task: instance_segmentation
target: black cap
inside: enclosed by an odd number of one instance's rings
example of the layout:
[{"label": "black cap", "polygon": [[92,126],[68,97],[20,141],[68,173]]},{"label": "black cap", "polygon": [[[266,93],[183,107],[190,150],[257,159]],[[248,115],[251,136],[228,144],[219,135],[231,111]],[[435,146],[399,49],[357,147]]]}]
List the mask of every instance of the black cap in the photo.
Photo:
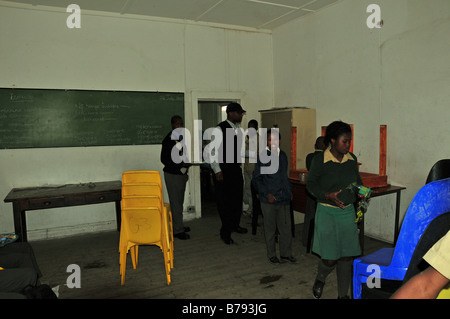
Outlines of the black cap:
[{"label": "black cap", "polygon": [[242,113],[246,113],[246,112],[239,103],[233,102],[227,105],[226,113],[235,112]]}]

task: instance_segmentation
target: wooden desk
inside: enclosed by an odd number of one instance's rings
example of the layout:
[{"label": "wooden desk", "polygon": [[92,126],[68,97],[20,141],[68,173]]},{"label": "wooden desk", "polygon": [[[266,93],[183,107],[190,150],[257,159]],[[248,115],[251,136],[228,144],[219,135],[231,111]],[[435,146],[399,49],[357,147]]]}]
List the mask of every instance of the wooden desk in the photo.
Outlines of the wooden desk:
[{"label": "wooden desk", "polygon": [[307,198],[306,187],[306,182],[301,182],[297,179],[289,178],[290,184],[291,182],[292,192],[292,197],[293,195],[292,203],[293,209],[296,211],[304,213],[306,212],[306,202]]},{"label": "wooden desk", "polygon": [[[395,221],[394,230],[394,247],[396,243],[398,238],[399,232],[399,222],[400,200],[400,194],[402,190],[406,189],[405,187],[389,185],[385,187],[373,188],[372,191],[371,198],[395,193],[396,195]],[[362,226],[364,225],[362,222]],[[362,231],[364,232],[363,228]]]},{"label": "wooden desk", "polygon": [[4,200],[4,202],[12,202],[13,206],[14,222],[15,232],[19,237],[18,241],[27,242],[26,211],[62,207],[102,203],[111,202],[115,202],[117,226],[118,231],[120,229],[121,215],[121,181],[108,181],[106,182],[100,182],[81,184],[72,184],[50,187],[41,187],[15,188],[11,190]]},{"label": "wooden desk", "polygon": [[[394,231],[394,247],[397,241],[399,233],[399,223],[400,201],[400,192],[407,188],[399,186],[389,185],[385,187],[373,188],[372,191],[371,198],[391,194],[396,194],[395,220]],[[290,178],[292,188],[293,196],[292,204],[294,210],[305,213],[306,207],[306,200],[307,196],[306,191],[306,183]],[[360,224],[360,238],[361,248],[363,252],[364,246],[364,219]]]}]

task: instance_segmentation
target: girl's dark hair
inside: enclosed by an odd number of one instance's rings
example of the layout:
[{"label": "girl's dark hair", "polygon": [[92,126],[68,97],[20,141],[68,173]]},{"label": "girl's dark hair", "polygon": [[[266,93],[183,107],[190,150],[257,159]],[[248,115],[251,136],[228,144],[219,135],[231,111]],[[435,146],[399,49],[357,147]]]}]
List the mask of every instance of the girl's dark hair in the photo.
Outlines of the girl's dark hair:
[{"label": "girl's dark hair", "polygon": [[331,139],[336,139],[340,136],[345,134],[349,134],[351,135],[352,133],[350,125],[341,121],[335,121],[333,122],[327,126],[326,130],[324,144],[329,145],[331,141]]},{"label": "girl's dark hair", "polygon": [[253,119],[248,122],[248,127],[258,127],[258,124],[257,120]]}]

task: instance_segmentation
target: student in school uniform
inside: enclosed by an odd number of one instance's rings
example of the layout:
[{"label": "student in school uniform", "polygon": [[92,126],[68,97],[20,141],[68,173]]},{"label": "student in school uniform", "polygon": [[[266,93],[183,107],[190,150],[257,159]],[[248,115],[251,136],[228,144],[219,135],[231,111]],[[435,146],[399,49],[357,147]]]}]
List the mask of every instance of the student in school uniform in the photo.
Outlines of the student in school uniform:
[{"label": "student in school uniform", "polygon": [[[246,160],[244,166],[244,203],[248,203],[247,215],[248,214],[252,216],[252,234],[256,235],[258,220],[259,215],[262,215],[260,204],[257,194],[252,183],[253,173],[257,158],[259,145],[258,123],[254,118],[248,122],[248,134],[246,137]],[[255,131],[251,131],[252,127]]]},{"label": "student in school uniform", "polygon": [[[251,215],[253,211],[253,201],[252,194],[251,183],[253,172],[255,165],[253,158],[256,158],[257,154],[254,150],[250,150],[250,140],[249,136],[250,134],[250,129],[253,128],[256,132],[256,149],[258,144],[258,123],[254,118],[248,122],[248,135],[246,136],[245,145],[246,153],[244,167],[244,193],[243,198],[244,204],[248,205],[246,211],[248,215]],[[255,152],[254,154],[250,154],[250,152]]]},{"label": "student in school uniform", "polygon": [[314,146],[315,150],[313,153],[309,153],[306,157],[305,163],[306,161],[306,167],[309,172],[311,166],[312,160],[314,157],[316,155],[323,152],[327,147],[324,142],[325,138],[324,136],[319,136],[317,138]]},{"label": "student in school uniform", "polygon": [[362,184],[361,178],[358,169],[356,156],[349,152],[352,137],[351,126],[341,121],[336,121],[327,126],[325,138],[325,144],[329,146],[325,151],[314,156],[307,178],[307,189],[318,201],[315,219],[314,239],[312,251],[319,255],[321,259],[318,266],[318,273],[313,288],[314,297],[319,298],[321,297],[326,278],[335,267],[337,272],[338,298],[348,298],[348,292],[352,278],[352,258],[361,254],[357,226],[355,222],[354,202],[359,198],[349,186],[353,183]]},{"label": "student in school uniform", "polygon": [[[275,264],[279,264],[283,262],[298,263],[298,260],[292,256],[292,241],[290,205],[292,194],[291,186],[287,175],[288,167],[288,162],[286,154],[279,148],[279,142],[280,136],[277,131],[272,131],[270,128],[267,133],[267,148],[264,150],[266,159],[271,159],[264,164],[260,155],[254,169],[252,182],[259,196],[264,224],[264,231],[268,258],[270,263]],[[272,172],[263,172],[261,168],[267,168],[274,164],[274,154],[278,160],[278,167],[273,166]],[[278,259],[276,252],[276,234],[277,228],[280,235],[279,240],[280,259]]]}]

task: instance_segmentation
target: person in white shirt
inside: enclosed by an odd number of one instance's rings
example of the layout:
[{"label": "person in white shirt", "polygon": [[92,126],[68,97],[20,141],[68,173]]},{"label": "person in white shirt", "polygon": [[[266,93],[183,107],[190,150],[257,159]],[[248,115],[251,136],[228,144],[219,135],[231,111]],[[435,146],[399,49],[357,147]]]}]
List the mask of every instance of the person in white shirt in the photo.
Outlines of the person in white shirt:
[{"label": "person in white shirt", "polygon": [[[218,124],[218,128],[221,130],[222,141],[219,148],[218,162],[214,161],[210,162],[211,167],[215,174],[215,185],[217,205],[222,224],[220,231],[220,236],[224,243],[228,245],[235,243],[231,237],[231,232],[243,233],[247,233],[247,229],[240,226],[240,219],[243,207],[243,176],[241,166],[241,149],[243,141],[242,134],[239,134],[241,121],[246,111],[242,107],[239,103],[233,102],[228,105],[226,111],[228,119]],[[230,140],[231,136],[235,140]]]}]

